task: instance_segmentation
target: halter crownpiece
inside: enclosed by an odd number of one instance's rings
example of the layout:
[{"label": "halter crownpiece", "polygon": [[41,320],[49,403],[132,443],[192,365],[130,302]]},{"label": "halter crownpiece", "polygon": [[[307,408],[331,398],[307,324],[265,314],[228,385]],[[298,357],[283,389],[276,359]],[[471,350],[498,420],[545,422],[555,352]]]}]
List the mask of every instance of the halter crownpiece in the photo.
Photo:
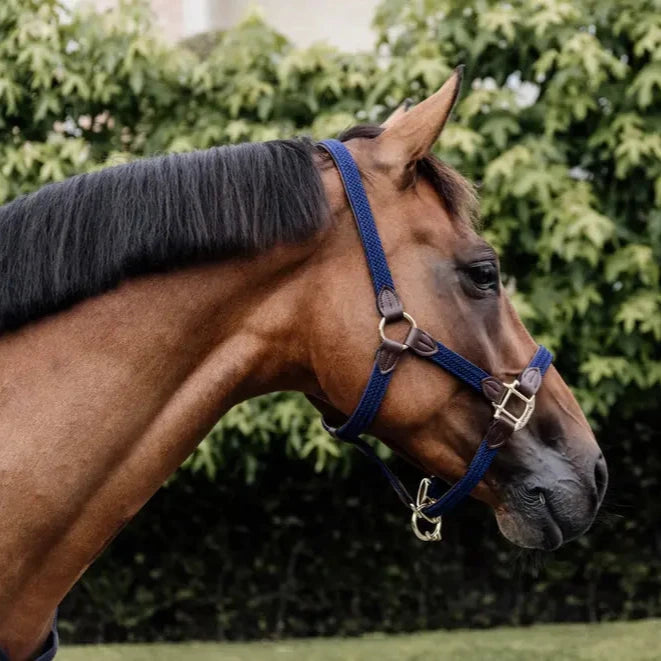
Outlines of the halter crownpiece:
[{"label": "halter crownpiece", "polygon": [[[419,328],[413,317],[406,312],[397,294],[358,168],[346,146],[338,140],[325,140],[319,144],[329,153],[339,172],[361,239],[375,292],[377,309],[381,317],[378,327],[381,343],[377,349],[373,368],[358,405],[346,422],[338,427],[332,427],[322,420],[323,427],[335,438],[352,443],[379,467],[407,508],[412,511],[411,525],[416,536],[423,541],[441,541],[441,517],[469,495],[482,479],[498,451],[514,432],[524,428],[534,412],[535,395],[552,360],[550,352],[540,345],[529,364],[513,382],[505,383],[481,369]],[[442,480],[434,476],[421,480],[415,501],[403,484],[360,436],[373,422],[401,356],[405,351],[427,359],[454,375],[487,398],[494,406],[494,415],[483,439],[464,476],[443,494]],[[409,331],[403,343],[387,338],[387,325],[402,320],[409,322]],[[419,526],[423,520],[425,529]]]}]

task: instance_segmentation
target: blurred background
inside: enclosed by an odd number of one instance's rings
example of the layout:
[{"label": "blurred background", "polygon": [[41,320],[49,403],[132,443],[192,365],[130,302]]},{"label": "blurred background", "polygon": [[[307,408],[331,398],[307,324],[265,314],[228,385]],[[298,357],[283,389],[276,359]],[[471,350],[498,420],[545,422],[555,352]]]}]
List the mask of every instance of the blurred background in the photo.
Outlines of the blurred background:
[{"label": "blurred background", "polygon": [[[437,89],[457,64],[466,64],[464,88],[452,123],[445,129],[437,153],[478,184],[485,235],[500,252],[506,285],[534,337],[551,348],[592,423],[609,462],[611,484],[601,518],[587,536],[552,554],[523,553],[502,540],[487,508],[471,501],[446,521],[442,545],[422,545],[411,534],[399,503],[375,469],[325,435],[313,410],[300,395],[277,394],[244,403],[233,409],[80,581],[61,607],[61,633],[65,643],[207,639],[242,640],[555,622],[591,622],[661,617],[661,283],[661,3],[657,0],[374,0],[292,1],[194,0],[112,1],[1,0],[0,7],[0,204],[53,180],[151,154],[299,135],[328,137],[357,122],[380,122],[406,97],[419,100]],[[392,457],[395,467],[412,485],[420,476]]]},{"label": "blurred background", "polygon": [[[163,36],[171,43],[204,33],[230,29],[238,24],[250,13],[258,13],[266,23],[286,37],[297,47],[307,47],[318,41],[323,41],[338,48],[351,52],[372,50],[376,40],[376,32],[372,27],[372,20],[379,0],[362,0],[358,2],[350,0],[321,1],[297,0],[202,0],[152,0],[148,3],[154,17],[154,22]],[[74,8],[85,4],[99,12],[119,6],[119,0],[67,0],[67,6]]]}]

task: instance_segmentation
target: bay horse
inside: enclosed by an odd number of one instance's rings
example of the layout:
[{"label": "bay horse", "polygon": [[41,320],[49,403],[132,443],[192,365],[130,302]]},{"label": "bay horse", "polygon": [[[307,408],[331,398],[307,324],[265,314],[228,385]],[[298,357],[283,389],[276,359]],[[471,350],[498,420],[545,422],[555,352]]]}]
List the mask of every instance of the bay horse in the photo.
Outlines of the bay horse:
[{"label": "bay horse", "polygon": [[[138,161],[47,186],[0,208],[0,648],[11,661],[52,658],[57,641],[52,625],[58,603],[96,557],[188,455],[224,412],[244,399],[277,390],[298,390],[312,397],[332,425],[352,413],[362,395],[378,343],[378,316],[365,258],[338,166],[323,146],[301,139],[226,147]],[[440,90],[410,110],[396,112],[384,125],[350,129],[341,140],[358,169],[400,297],[420,324],[448,347],[501,380],[518,375],[538,348],[518,318],[499,279],[497,254],[475,231],[476,202],[469,183],[430,153],[457,99],[461,75],[457,70]],[[552,549],[588,530],[603,497],[607,480],[605,461],[579,405],[557,371],[551,366],[536,396],[536,406],[525,428],[515,429],[472,494],[492,507],[504,536],[519,546]],[[452,482],[461,480],[492,417],[493,407],[459,379],[427,362],[404,355],[368,431],[430,474]]]}]

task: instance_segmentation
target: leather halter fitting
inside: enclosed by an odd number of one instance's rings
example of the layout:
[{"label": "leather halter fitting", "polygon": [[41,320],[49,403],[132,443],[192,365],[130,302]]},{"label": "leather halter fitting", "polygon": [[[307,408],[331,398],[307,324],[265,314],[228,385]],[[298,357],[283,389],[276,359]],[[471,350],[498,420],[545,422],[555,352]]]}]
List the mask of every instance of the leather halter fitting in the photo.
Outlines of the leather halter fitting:
[{"label": "leather halter fitting", "polygon": [[[375,292],[377,308],[381,318],[378,328],[381,340],[367,385],[355,410],[342,426],[332,427],[322,420],[323,427],[335,438],[352,443],[380,468],[406,507],[412,511],[411,525],[416,536],[423,541],[440,541],[441,516],[467,497],[482,479],[498,451],[514,432],[524,428],[534,412],[535,395],[552,360],[550,352],[540,345],[529,364],[513,382],[506,383],[486,372],[419,329],[413,317],[405,312],[401,301],[397,294],[358,168],[346,146],[338,140],[325,140],[320,144],[331,156],[339,172],[361,239]],[[484,437],[464,476],[443,494],[442,481],[435,476],[422,479],[415,501],[401,482],[360,436],[373,422],[401,356],[407,352],[428,360],[451,373],[488,399],[494,407],[494,414]],[[386,331],[388,325],[403,320],[409,322],[409,330],[403,343],[388,338]],[[420,520],[432,525],[431,529],[421,530]]]}]

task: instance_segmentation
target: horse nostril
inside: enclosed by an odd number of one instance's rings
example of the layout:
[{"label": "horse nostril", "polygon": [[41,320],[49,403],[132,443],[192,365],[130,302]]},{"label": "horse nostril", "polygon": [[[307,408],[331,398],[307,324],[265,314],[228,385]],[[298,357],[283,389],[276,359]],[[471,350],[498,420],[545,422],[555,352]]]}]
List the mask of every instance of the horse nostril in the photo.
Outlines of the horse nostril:
[{"label": "horse nostril", "polygon": [[605,459],[601,453],[600,454],[595,464],[594,475],[598,499],[597,506],[600,505],[604,497],[608,483],[608,473]]}]

